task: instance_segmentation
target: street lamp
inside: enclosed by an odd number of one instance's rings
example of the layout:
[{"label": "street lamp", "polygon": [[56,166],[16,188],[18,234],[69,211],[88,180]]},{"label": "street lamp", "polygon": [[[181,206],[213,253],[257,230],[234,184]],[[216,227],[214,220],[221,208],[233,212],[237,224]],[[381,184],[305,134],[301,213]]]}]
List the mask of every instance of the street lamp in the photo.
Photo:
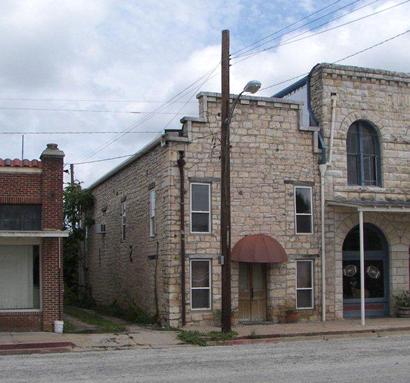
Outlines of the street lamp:
[{"label": "street lamp", "polygon": [[242,91],[235,99],[231,107],[229,108],[229,92],[223,93],[222,104],[228,106],[225,110],[228,109],[222,124],[221,147],[221,253],[222,275],[222,331],[226,333],[231,331],[231,239],[231,212],[230,189],[230,125],[234,111],[243,93],[256,93],[260,88],[262,84],[258,81],[254,80],[248,82]]}]

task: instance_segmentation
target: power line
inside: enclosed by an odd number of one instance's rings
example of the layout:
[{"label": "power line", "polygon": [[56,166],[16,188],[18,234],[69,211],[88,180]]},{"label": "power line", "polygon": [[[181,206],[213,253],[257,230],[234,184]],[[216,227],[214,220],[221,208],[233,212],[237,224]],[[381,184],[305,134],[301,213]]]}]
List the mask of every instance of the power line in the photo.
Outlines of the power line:
[{"label": "power line", "polygon": [[[110,110],[102,110],[80,109],[71,109],[49,108],[44,108],[22,107],[6,107],[0,106],[0,110],[32,111],[59,112],[83,112],[98,113],[102,113],[135,114],[147,114],[154,113],[151,111],[132,111]],[[169,115],[174,113],[172,112],[158,112],[155,114],[160,114]]]},{"label": "power line", "polygon": [[[402,36],[410,32],[410,29],[395,35],[382,41],[381,41],[359,51],[353,53],[349,55],[332,62],[332,64],[335,64],[343,61],[360,54],[382,45],[393,40]],[[275,83],[265,87],[261,88],[261,91],[275,87],[307,75],[309,74],[309,72],[305,72],[307,73],[300,74],[291,78]]]},{"label": "power line", "polygon": [[[60,98],[38,98],[16,97],[0,97],[0,101],[18,101],[49,102],[83,102],[106,103],[126,103],[155,104],[160,104],[165,102],[165,100],[147,100],[125,99],[82,99]],[[174,101],[169,103],[172,104],[184,103],[184,101]]]},{"label": "power line", "polygon": [[[232,56],[234,58],[238,58],[245,55],[249,52],[261,46],[265,45],[268,41],[277,40],[285,35],[300,29],[305,26],[309,25],[315,22],[341,10],[361,1],[363,0],[356,0],[351,2],[321,16],[290,30],[286,30],[290,27],[298,24],[302,21],[309,18],[314,15],[328,8],[341,1],[339,0],[303,18],[298,21],[278,30],[277,31],[266,36],[261,39],[256,41],[248,46],[241,49],[233,53]],[[336,20],[339,18],[334,18],[326,22],[328,23]],[[278,35],[278,33],[283,32],[284,30],[285,32]],[[362,7],[355,10],[354,12],[362,8]],[[381,0],[377,0],[373,2],[380,1]],[[272,39],[273,36],[277,36],[275,37]],[[364,5],[368,6],[369,4]]]},{"label": "power line", "polygon": [[86,135],[93,134],[118,134],[122,133],[129,134],[155,134],[162,133],[162,131],[132,131],[128,132],[120,131],[24,131],[2,132],[0,130],[0,135],[79,135],[88,134]]},{"label": "power line", "polygon": [[131,126],[127,129],[123,133],[111,140],[107,142],[95,150],[90,156],[86,157],[86,159],[93,157],[94,155],[103,150],[112,144],[120,139],[126,132],[131,131],[137,127],[153,118],[154,114],[159,111],[166,107],[169,102],[177,100],[184,96],[186,92],[187,92],[199,82],[203,80],[207,76],[215,71],[219,66],[219,62],[212,70],[208,72],[201,76],[168,100],[167,102],[161,105],[153,111],[153,114],[147,116],[135,124]]},{"label": "power line", "polygon": [[[310,35],[298,38],[293,37],[280,43],[254,52],[247,55],[233,64],[234,65],[246,60],[256,55],[269,50],[273,49],[277,47],[291,44],[322,34],[342,27],[368,18],[382,13],[405,4],[409,2],[410,0],[406,0],[402,2],[383,9],[372,13],[344,23],[310,34]],[[307,32],[305,32],[295,37],[301,36]],[[325,25],[325,23],[317,27]]]},{"label": "power line", "polygon": [[[101,162],[108,161],[125,158],[133,156],[135,153],[133,154],[124,155],[122,156],[112,157],[101,159],[96,160],[79,162],[73,163],[68,163],[71,165],[79,165],[95,163]],[[66,164],[64,165],[69,165],[67,164]]]}]

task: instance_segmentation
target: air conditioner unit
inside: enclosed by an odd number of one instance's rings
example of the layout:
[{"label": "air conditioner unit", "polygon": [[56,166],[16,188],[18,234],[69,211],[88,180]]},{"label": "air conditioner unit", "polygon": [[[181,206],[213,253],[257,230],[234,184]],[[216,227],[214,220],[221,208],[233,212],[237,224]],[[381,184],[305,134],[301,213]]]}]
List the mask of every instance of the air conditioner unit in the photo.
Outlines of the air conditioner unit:
[{"label": "air conditioner unit", "polygon": [[99,234],[105,234],[106,232],[106,225],[104,224],[96,224],[96,233]]}]

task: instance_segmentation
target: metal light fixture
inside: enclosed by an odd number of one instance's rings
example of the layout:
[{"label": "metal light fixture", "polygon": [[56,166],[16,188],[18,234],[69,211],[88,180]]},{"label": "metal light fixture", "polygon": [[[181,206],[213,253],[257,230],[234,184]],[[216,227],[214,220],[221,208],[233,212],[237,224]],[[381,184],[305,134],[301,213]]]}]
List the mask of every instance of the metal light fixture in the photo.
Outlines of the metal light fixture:
[{"label": "metal light fixture", "polygon": [[255,93],[261,88],[261,82],[257,80],[250,80],[246,85],[243,90],[243,92],[246,92],[254,94]]}]

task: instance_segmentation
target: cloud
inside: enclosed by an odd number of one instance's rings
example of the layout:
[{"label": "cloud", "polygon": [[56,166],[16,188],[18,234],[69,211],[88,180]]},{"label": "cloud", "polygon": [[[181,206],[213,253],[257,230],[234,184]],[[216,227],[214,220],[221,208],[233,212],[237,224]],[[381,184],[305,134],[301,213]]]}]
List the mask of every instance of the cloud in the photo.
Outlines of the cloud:
[{"label": "cloud", "polygon": [[[73,0],[67,1],[26,0],[18,2],[3,1],[0,19],[0,108],[5,106],[152,111],[159,106],[159,102],[170,98],[200,76],[212,69],[220,60],[220,34],[222,29],[230,28],[232,52],[282,27],[284,22],[294,22],[306,14],[327,4],[305,0],[296,7],[287,1],[279,0],[274,2],[237,0],[189,1],[164,0],[160,2],[94,0],[82,1]],[[318,62],[331,62],[408,29],[409,25],[410,5],[406,4],[393,10],[293,44],[280,46],[232,66],[231,77],[231,92],[239,92],[249,79],[259,79],[266,86],[308,71]],[[185,102],[170,105],[159,114],[148,120],[146,115],[98,113],[85,113],[10,111],[0,110],[0,131],[25,130],[57,131],[72,130],[97,130],[120,131],[139,124],[134,130],[160,131],[166,126],[178,128],[180,115],[198,114],[194,90],[219,91],[220,80],[218,74],[200,88],[193,87],[180,101]],[[36,158],[48,142],[56,141],[66,153],[66,162],[117,156],[135,152],[153,138],[155,134],[127,134],[93,156],[94,152],[117,135],[80,136],[26,136],[26,156]],[[348,64],[403,71],[408,70],[410,62],[409,34],[378,48],[347,60]],[[88,184],[113,167],[119,160],[75,167],[77,177]],[[20,137],[0,135],[0,157],[20,157]],[[365,15],[393,4],[377,2],[373,5],[354,13],[347,12],[343,19],[329,24],[334,25]],[[7,101],[3,98],[26,98],[70,99],[74,101]],[[264,95],[271,95],[281,87],[260,93]],[[77,99],[97,99],[101,102],[81,102]],[[129,102],[108,102],[104,100],[134,100]],[[288,39],[295,34],[281,37],[281,42]]]}]

